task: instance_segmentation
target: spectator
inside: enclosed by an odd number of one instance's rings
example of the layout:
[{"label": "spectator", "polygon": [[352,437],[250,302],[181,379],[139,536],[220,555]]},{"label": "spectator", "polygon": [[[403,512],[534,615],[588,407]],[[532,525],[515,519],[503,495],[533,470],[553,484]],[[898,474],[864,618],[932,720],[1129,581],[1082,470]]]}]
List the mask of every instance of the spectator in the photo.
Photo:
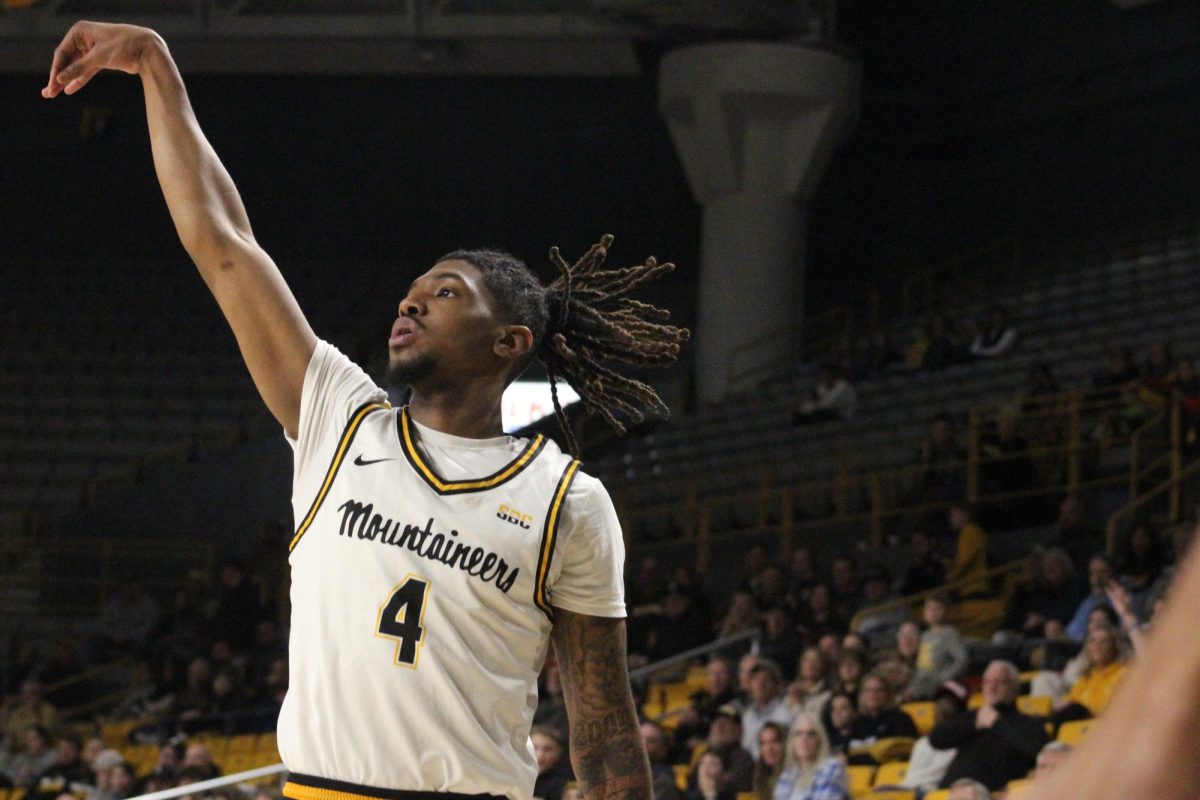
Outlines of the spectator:
[{"label": "spectator", "polygon": [[1032,586],[1026,589],[1018,589],[1010,599],[1006,613],[1005,629],[1017,630],[1031,638],[1039,638],[1045,635],[1045,628],[1048,622],[1053,621],[1064,628],[1074,615],[1076,609],[1087,594],[1086,584],[1076,576],[1073,561],[1065,550],[1055,547],[1042,553],[1032,578]]},{"label": "spectator", "polygon": [[789,606],[790,602],[788,590],[788,575],[782,567],[776,564],[769,564],[762,569],[759,575],[758,587],[755,596],[759,607],[764,610],[776,606]]},{"label": "spectator", "polygon": [[552,728],[558,732],[561,739],[567,741],[569,727],[563,691],[557,662],[552,653],[548,653],[543,665],[537,703],[533,719],[533,724]]},{"label": "spectator", "polygon": [[858,709],[855,697],[849,693],[837,692],[831,696],[822,719],[832,752],[846,756],[854,737],[855,727],[858,717]]},{"label": "spectator", "polygon": [[[858,718],[854,726],[850,750],[852,758],[856,749],[867,749],[881,739],[900,737],[917,738],[917,730],[911,718],[904,712],[894,707],[891,691],[882,676],[872,673],[863,678],[858,696]],[[869,758],[863,759],[864,763],[876,763]]]},{"label": "spectator", "polygon": [[843,619],[848,620],[860,609],[862,602],[859,583],[858,567],[854,557],[847,555],[839,555],[833,559],[831,571],[830,598],[832,602],[834,611]]},{"label": "spectator", "polygon": [[704,721],[705,726],[711,723],[712,718],[719,706],[739,703],[738,690],[734,680],[734,671],[730,660],[718,656],[711,659],[705,669],[705,688],[691,695],[692,705],[698,717]]},{"label": "spectator", "polygon": [[1122,345],[1111,349],[1104,369],[1095,375],[1092,383],[1095,396],[1102,396],[1124,388],[1137,381],[1139,377],[1139,372],[1134,364],[1131,352],[1128,346]]},{"label": "spectator", "polygon": [[[1038,488],[1040,481],[1037,471],[1029,455],[1029,444],[1019,431],[1019,410],[1008,406],[997,415],[994,431],[982,435],[979,442],[981,462],[979,469],[980,494],[987,496],[1020,494]],[[1026,497],[1014,498],[1016,502],[997,503],[992,512],[997,526],[1007,528],[1036,521],[1044,523],[1045,517],[1037,511],[1043,511],[1041,498]]]},{"label": "spectator", "polygon": [[[896,632],[901,624],[912,617],[906,605],[885,610],[878,610],[861,618],[855,631],[863,638],[868,650],[872,650],[884,647],[894,639]],[[886,567],[879,565],[871,565],[864,570],[861,584],[862,610],[873,609],[898,599],[892,589],[890,575]]]},{"label": "spectator", "polygon": [[857,409],[857,396],[854,387],[846,380],[840,367],[831,363],[826,363],[820,367],[818,381],[812,398],[803,402],[794,413],[792,420],[793,425],[802,425],[835,420],[849,420],[854,417]]},{"label": "spectator", "polygon": [[856,698],[862,677],[866,674],[868,667],[867,657],[863,652],[856,650],[842,650],[838,657],[835,683],[836,691],[847,693]]},{"label": "spectator", "polygon": [[723,758],[716,752],[710,750],[701,755],[695,771],[695,781],[685,794],[685,800],[735,800],[737,793],[728,788],[730,782]]},{"label": "spectator", "polygon": [[1053,374],[1050,366],[1045,363],[1037,363],[1031,367],[1027,386],[1021,401],[1022,409],[1028,412],[1035,412],[1044,410],[1052,407],[1061,401],[1061,389]]},{"label": "spectator", "polygon": [[655,660],[664,659],[706,643],[711,640],[711,630],[707,621],[692,607],[689,595],[672,589],[666,595],[663,601],[663,612],[657,623],[652,625],[648,640],[651,654]]},{"label": "spectator", "polygon": [[[1035,675],[1031,683],[1031,691],[1033,695],[1051,697],[1057,707],[1066,703],[1065,696],[1070,688],[1091,666],[1088,648],[1084,647],[1068,660],[1060,673],[1047,668]],[[1099,627],[1112,629],[1119,620],[1116,612],[1108,606],[1096,606],[1089,615],[1087,623],[1087,635]],[[1067,644],[1075,645],[1070,640],[1066,639]]]},{"label": "spectator", "polygon": [[780,775],[784,766],[785,750],[788,727],[775,722],[766,722],[758,734],[759,755],[756,761],[752,780],[753,792],[759,800],[771,800]]},{"label": "spectator", "polygon": [[[570,782],[564,787],[562,800],[585,800],[582,785],[577,782]],[[259,800],[259,798],[254,799]]]},{"label": "spectator", "polygon": [[536,726],[531,729],[530,737],[533,747],[538,770],[533,792],[534,797],[543,800],[560,800],[566,783],[575,779],[569,762],[564,756],[565,751],[562,738],[555,729],[543,726]]},{"label": "spectator", "polygon": [[1117,570],[1125,586],[1135,593],[1144,591],[1157,580],[1167,562],[1165,550],[1157,533],[1147,522],[1143,521],[1134,526],[1122,544],[1117,566]]},{"label": "spectator", "polygon": [[860,652],[869,660],[870,658],[871,648],[867,639],[856,631],[848,631],[843,636],[841,642],[841,651],[854,650]]},{"label": "spectator", "polygon": [[927,629],[921,634],[915,673],[909,688],[909,695],[915,699],[929,699],[938,687],[949,681],[956,680],[966,671],[969,662],[966,648],[956,629],[946,622],[952,602],[948,593],[938,592],[926,598],[923,613]]},{"label": "spectator", "polygon": [[983,359],[998,357],[1008,352],[1017,341],[1017,333],[1010,323],[1007,312],[1002,305],[996,304],[989,309],[989,317],[986,323],[980,325],[979,330],[969,348],[970,355]]},{"label": "spectator", "polygon": [[[704,753],[714,753],[720,757],[723,765],[723,788],[735,793],[751,791],[754,759],[741,745],[742,731],[741,714],[733,705],[719,707],[714,717],[704,749]],[[698,766],[692,772],[689,782],[689,786],[695,786],[699,770]]]},{"label": "spectator", "polygon": [[1084,645],[1090,667],[1071,686],[1066,697],[1066,704],[1056,712],[1055,718],[1057,722],[1098,716],[1103,712],[1126,673],[1128,666],[1127,658],[1119,646],[1117,632],[1109,625],[1101,624],[1090,629]]},{"label": "spectator", "polygon": [[222,639],[228,642],[235,652],[246,652],[253,644],[255,626],[263,614],[260,591],[247,576],[240,560],[230,558],[223,561],[219,568],[219,586],[216,597],[216,603],[211,622],[212,640]]},{"label": "spectator", "polygon": [[762,572],[771,562],[767,549],[762,544],[752,544],[747,548],[743,557],[743,568],[741,580],[739,586],[739,591],[748,592],[757,597],[760,587],[760,577]]},{"label": "spectator", "polygon": [[878,329],[871,335],[868,353],[868,363],[869,371],[873,373],[880,373],[902,362],[903,357],[892,341],[891,337],[886,330]]},{"label": "spectator", "polygon": [[1108,606],[1107,587],[1116,577],[1111,560],[1103,553],[1096,553],[1088,560],[1088,580],[1090,592],[1078,605],[1075,613],[1067,625],[1065,632],[1073,641],[1082,643],[1087,632],[1088,617],[1097,606]]},{"label": "spectator", "polygon": [[258,621],[255,627],[254,643],[245,660],[246,679],[251,687],[261,687],[276,660],[287,657],[287,643],[279,636],[279,627],[275,619],[265,618]]},{"label": "spectator", "polygon": [[5,739],[11,750],[24,740],[25,731],[32,726],[39,726],[45,729],[52,727],[58,718],[58,712],[50,703],[43,698],[43,684],[37,677],[30,677],[23,681],[18,695],[6,702],[0,711]]},{"label": "spectator", "polygon": [[1147,357],[1141,372],[1141,376],[1144,381],[1164,381],[1168,382],[1174,377],[1173,370],[1177,362],[1173,354],[1173,346],[1169,340],[1160,340],[1152,343],[1147,352]]},{"label": "spectator", "polygon": [[734,705],[740,709],[744,709],[750,701],[751,684],[753,671],[759,660],[758,655],[748,653],[738,660],[737,680],[739,696]]},{"label": "spectator", "polygon": [[965,493],[964,467],[966,462],[967,452],[957,439],[952,418],[946,414],[938,414],[933,418],[930,428],[930,438],[923,442],[920,451],[921,478],[912,496],[908,498],[908,505],[959,500]]},{"label": "spectator", "polygon": [[793,716],[801,711],[820,715],[831,695],[830,682],[830,668],[828,660],[819,648],[811,646],[803,651],[799,659],[797,677],[787,689],[786,699]]},{"label": "spectator", "polygon": [[[948,767],[958,753],[955,748],[939,749],[932,747],[928,735],[917,740],[910,755],[908,767],[900,786],[924,792],[934,791],[942,780]],[[963,685],[953,682],[949,682],[938,688],[934,696],[935,727],[951,720],[967,711],[968,691]]]},{"label": "spectator", "polygon": [[[671,745],[669,732],[655,722],[645,721],[638,727],[650,764],[652,783],[653,800],[679,800],[680,794],[676,785],[674,771],[670,761]],[[539,760],[539,781],[540,777],[541,765]]]},{"label": "spectator", "polygon": [[41,774],[55,765],[57,758],[57,754],[45,728],[39,725],[31,725],[24,731],[22,739],[23,744],[22,749],[13,756],[9,765],[8,774],[15,786],[23,787],[29,785]]},{"label": "spectator", "polygon": [[810,589],[820,581],[819,574],[811,548],[799,546],[793,549],[789,559],[789,593],[795,606],[800,608],[807,600]]},{"label": "spectator", "polygon": [[946,771],[940,786],[948,787],[960,778],[972,778],[992,789],[1002,788],[1011,780],[1023,777],[1033,768],[1037,754],[1048,739],[1042,722],[1019,712],[1015,705],[1020,682],[1018,669],[1007,661],[993,661],[983,673],[982,692],[984,705],[974,711],[968,711],[935,727],[929,737],[930,744],[937,749],[957,748],[958,752]]},{"label": "spectator", "polygon": [[122,760],[105,769],[103,778],[98,780],[97,792],[92,796],[97,800],[125,800],[134,794],[136,783],[135,772],[133,766]]},{"label": "spectator", "polygon": [[784,681],[789,681],[795,677],[795,670],[799,656],[802,650],[802,640],[792,620],[791,612],[786,606],[778,605],[767,608],[763,614],[763,633],[759,643],[759,656],[778,665]]},{"label": "spectator", "polygon": [[975,520],[973,512],[969,506],[960,502],[951,505],[947,513],[947,518],[950,528],[957,536],[954,557],[946,572],[946,582],[965,581],[957,590],[962,597],[985,596],[990,593],[990,583],[986,576],[988,568],[987,549],[987,536]]},{"label": "spectator", "polygon": [[140,648],[146,643],[148,635],[160,620],[160,610],[158,604],[144,589],[138,576],[131,576],[118,583],[118,589],[102,608],[100,620],[101,637],[99,659],[106,660],[122,656]]},{"label": "spectator", "polygon": [[755,665],[751,673],[748,704],[742,715],[742,746],[755,759],[759,758],[758,745],[758,734],[764,724],[769,721],[778,723],[786,727],[791,724],[793,716],[782,695],[783,679],[779,666],[775,662],[761,658]]},{"label": "spectator", "polygon": [[922,335],[914,344],[909,354],[909,363],[916,368],[936,370],[962,361],[964,356],[962,349],[947,317],[936,312],[929,317]]},{"label": "spectator", "polygon": [[1058,517],[1055,524],[1056,544],[1070,555],[1077,571],[1083,571],[1091,554],[1102,549],[1104,545],[1102,532],[1084,523],[1082,506],[1078,496],[1068,495],[1060,504]]},{"label": "spectator", "polygon": [[912,534],[910,541],[910,562],[905,572],[901,591],[901,595],[906,597],[941,586],[945,581],[945,563],[935,550],[933,540],[926,530],[919,529]]},{"label": "spectator", "polygon": [[991,795],[987,787],[977,781],[966,778],[962,778],[954,782],[950,787],[950,792],[946,800],[991,800]]},{"label": "spectator", "polygon": [[757,627],[759,620],[758,608],[753,594],[749,591],[739,591],[734,594],[729,608],[718,627],[717,638],[725,638]]},{"label": "spectator", "polygon": [[800,714],[791,727],[786,748],[785,767],[776,785],[774,800],[849,800],[848,776],[841,760],[832,754],[825,732],[819,720],[814,715]]},{"label": "spectator", "polygon": [[913,670],[916,669],[919,656],[921,635],[921,629],[917,622],[910,620],[900,626],[897,630],[895,658]]},{"label": "spectator", "polygon": [[807,606],[801,618],[801,625],[807,632],[810,639],[819,639],[830,634],[840,637],[847,629],[845,618],[834,607],[831,589],[824,583],[816,583],[810,588]]},{"label": "spectator", "polygon": [[204,776],[201,780],[208,780],[221,776],[222,772],[214,760],[209,746],[202,742],[193,742],[187,745],[180,767],[181,771],[189,769],[201,772]]},{"label": "spectator", "polygon": [[81,743],[78,737],[73,735],[64,735],[59,738],[56,746],[54,763],[39,773],[30,784],[26,796],[27,800],[52,800],[63,793],[83,793],[94,787],[95,779],[91,769],[81,758]]},{"label": "spectator", "polygon": [[201,657],[196,657],[188,664],[185,687],[176,697],[175,709],[181,719],[188,723],[187,728],[191,728],[211,710],[213,701],[211,693],[212,671],[209,662]]}]

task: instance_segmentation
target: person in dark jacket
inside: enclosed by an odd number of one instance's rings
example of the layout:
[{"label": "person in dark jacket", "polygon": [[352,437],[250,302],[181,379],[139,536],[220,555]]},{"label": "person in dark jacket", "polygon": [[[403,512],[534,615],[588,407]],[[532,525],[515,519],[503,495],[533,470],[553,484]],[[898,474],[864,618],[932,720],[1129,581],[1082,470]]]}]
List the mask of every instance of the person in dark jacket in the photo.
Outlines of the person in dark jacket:
[{"label": "person in dark jacket", "polygon": [[1024,777],[1035,765],[1037,754],[1048,739],[1043,723],[1018,711],[1014,704],[1019,690],[1019,670],[1007,661],[993,661],[984,672],[982,690],[984,705],[978,709],[967,711],[948,721],[938,724],[929,735],[929,742],[936,749],[956,749],[957,753],[947,770],[939,786],[948,787],[961,778],[970,778],[981,782],[991,790],[1002,788],[1010,781]]}]

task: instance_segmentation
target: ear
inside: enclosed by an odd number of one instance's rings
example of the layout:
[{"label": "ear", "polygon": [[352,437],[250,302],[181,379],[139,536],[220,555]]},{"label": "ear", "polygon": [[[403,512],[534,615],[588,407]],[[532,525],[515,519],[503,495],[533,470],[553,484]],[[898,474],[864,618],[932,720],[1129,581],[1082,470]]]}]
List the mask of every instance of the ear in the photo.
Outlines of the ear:
[{"label": "ear", "polygon": [[502,328],[499,336],[493,344],[493,352],[502,359],[516,361],[521,359],[532,351],[534,339],[531,329],[523,325],[507,325]]}]

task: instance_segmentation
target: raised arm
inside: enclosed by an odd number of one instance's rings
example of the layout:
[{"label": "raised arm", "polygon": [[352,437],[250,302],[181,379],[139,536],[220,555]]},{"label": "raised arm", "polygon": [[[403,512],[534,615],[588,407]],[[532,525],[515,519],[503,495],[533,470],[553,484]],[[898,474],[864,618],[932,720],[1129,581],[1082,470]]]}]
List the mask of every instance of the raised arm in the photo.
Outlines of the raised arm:
[{"label": "raised arm", "polygon": [[302,382],[317,340],[275,264],[256,242],[237,189],[200,128],[192,110],[182,80],[164,41],[153,31],[135,26],[76,22],[55,51],[43,97],[74,94],[102,69],[118,70],[141,76],[156,172],[178,235],[230,324],[253,379],[267,407],[290,435],[297,434]]},{"label": "raised arm", "polygon": [[556,608],[552,639],[562,680],[570,727],[569,749],[576,776],[582,783],[586,800],[651,800],[652,786],[648,760],[639,733],[626,664],[626,633],[624,620],[582,615]]}]

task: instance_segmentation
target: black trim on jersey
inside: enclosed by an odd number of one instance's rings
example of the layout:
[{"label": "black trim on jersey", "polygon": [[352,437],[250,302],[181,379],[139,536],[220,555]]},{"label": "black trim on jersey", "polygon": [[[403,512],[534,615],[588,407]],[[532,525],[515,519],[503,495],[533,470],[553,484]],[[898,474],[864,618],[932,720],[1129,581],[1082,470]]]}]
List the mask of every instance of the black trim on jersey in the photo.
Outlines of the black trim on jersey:
[{"label": "black trim on jersey", "polygon": [[405,405],[397,416],[397,435],[406,458],[416,473],[439,495],[450,495],[488,490],[504,484],[524,471],[545,448],[546,440],[540,433],[510,462],[492,474],[484,478],[453,481],[447,481],[435,472],[431,466],[426,464],[418,452],[410,431],[410,419]]},{"label": "black trim on jersey", "polygon": [[321,487],[304,519],[300,523],[289,545],[289,553],[295,548],[310,526],[325,498],[345,458],[351,443],[366,416],[375,411],[389,409],[390,405],[383,403],[372,401],[363,404],[352,413],[339,437],[339,442]]},{"label": "black trim on jersey", "polygon": [[[382,800],[506,800],[505,796],[489,794],[468,794],[451,792],[402,790],[378,788],[293,772],[289,772],[287,782],[322,790],[345,793]],[[286,784],[284,791],[286,797]]]},{"label": "black trim on jersey", "polygon": [[539,547],[538,563],[535,575],[533,598],[535,605],[553,621],[553,611],[545,597],[545,583],[548,576],[558,532],[562,509],[569,489],[581,465],[580,461],[572,460],[564,470],[556,486],[551,503],[546,515]]}]

